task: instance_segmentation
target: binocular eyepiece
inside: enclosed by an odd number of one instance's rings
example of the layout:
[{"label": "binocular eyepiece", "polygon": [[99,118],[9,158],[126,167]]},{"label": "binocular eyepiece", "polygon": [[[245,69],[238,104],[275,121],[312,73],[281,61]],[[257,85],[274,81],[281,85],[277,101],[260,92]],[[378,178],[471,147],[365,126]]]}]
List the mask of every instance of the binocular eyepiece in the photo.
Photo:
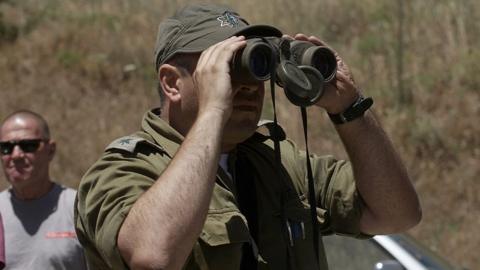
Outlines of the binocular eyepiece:
[{"label": "binocular eyepiece", "polygon": [[276,83],[284,88],[285,93],[290,102],[296,105],[305,107],[314,104],[323,95],[324,84],[332,80],[335,76],[337,67],[335,54],[328,48],[323,46],[318,46],[308,41],[289,40],[281,38],[271,37],[266,38],[255,38],[247,39],[247,43],[246,47],[236,53],[232,61],[232,76],[233,80],[248,83],[256,83],[260,81],[265,81],[271,78],[275,71]]}]

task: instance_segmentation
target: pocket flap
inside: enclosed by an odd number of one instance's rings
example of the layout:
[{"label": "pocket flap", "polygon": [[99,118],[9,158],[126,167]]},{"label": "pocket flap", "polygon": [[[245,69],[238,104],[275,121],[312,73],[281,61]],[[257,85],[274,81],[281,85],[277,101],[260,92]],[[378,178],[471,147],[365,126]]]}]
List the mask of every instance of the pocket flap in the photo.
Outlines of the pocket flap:
[{"label": "pocket flap", "polygon": [[223,213],[210,213],[208,214],[202,231],[199,237],[210,246],[215,246],[233,243],[249,242],[250,235],[246,221],[245,217],[240,213],[236,211],[231,211]]}]

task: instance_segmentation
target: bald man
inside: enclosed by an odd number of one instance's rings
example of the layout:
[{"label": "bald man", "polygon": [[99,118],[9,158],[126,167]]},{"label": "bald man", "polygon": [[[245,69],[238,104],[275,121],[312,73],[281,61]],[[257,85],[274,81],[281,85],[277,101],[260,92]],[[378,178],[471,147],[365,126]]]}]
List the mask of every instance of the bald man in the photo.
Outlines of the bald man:
[{"label": "bald man", "polygon": [[0,152],[3,169],[7,180],[11,186],[6,190],[0,193],[0,212],[3,216],[5,237],[5,247],[6,269],[67,269],[71,270],[86,269],[86,265],[82,248],[76,237],[73,220],[73,206],[76,193],[73,189],[67,188],[53,182],[50,177],[49,170],[49,165],[55,155],[56,143],[51,139],[48,125],[44,118],[38,114],[31,111],[21,110],[8,115],[0,125]]}]

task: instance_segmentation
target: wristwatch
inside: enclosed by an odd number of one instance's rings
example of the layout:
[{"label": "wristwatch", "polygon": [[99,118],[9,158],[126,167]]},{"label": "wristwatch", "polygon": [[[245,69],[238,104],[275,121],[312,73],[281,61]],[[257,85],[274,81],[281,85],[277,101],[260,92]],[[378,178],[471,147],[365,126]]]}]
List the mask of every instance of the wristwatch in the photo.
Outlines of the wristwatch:
[{"label": "wristwatch", "polygon": [[354,103],[347,108],[344,112],[336,114],[328,114],[332,122],[337,125],[346,123],[351,121],[364,115],[365,111],[369,109],[373,104],[373,99],[370,97],[364,97],[360,95]]}]

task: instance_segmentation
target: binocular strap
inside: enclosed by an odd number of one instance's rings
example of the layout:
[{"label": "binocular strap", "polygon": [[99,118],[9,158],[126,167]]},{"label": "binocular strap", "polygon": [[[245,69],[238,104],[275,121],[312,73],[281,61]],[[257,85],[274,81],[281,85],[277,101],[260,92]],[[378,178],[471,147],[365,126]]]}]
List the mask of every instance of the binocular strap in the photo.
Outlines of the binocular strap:
[{"label": "binocular strap", "polygon": [[[308,199],[310,207],[311,220],[313,231],[313,243],[317,264],[317,269],[320,269],[320,265],[327,265],[326,261],[320,262],[320,259],[325,260],[327,258],[319,258],[319,243],[320,237],[316,209],[317,204],[315,194],[315,186],[309,154],[308,145],[308,136],[307,127],[308,125],[306,107],[300,106],[301,110],[306,150],[306,154],[308,185]],[[279,140],[277,135],[279,131],[278,123],[276,113],[275,90],[275,72],[271,72],[272,76],[270,80],[271,99],[272,99],[274,129],[275,135],[273,138],[274,144],[275,160],[278,167],[281,167],[281,153]],[[294,256],[289,248],[287,255],[287,269],[291,270],[294,266]],[[275,63],[271,69],[275,69],[277,65]]]}]

